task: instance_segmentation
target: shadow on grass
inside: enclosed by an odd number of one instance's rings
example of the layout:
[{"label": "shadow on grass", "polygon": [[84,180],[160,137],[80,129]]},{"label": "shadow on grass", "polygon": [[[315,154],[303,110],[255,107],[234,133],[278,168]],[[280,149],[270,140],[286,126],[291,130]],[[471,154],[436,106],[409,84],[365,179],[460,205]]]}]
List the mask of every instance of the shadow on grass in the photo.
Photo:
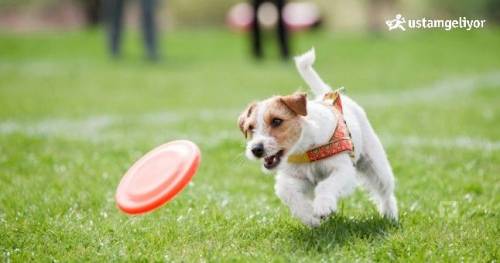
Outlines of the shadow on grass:
[{"label": "shadow on grass", "polygon": [[391,221],[377,216],[363,219],[355,219],[349,218],[339,215],[338,215],[325,222],[319,227],[311,229],[310,228],[301,226],[293,228],[288,234],[291,239],[294,239],[297,246],[296,250],[313,251],[321,252],[323,251],[338,246],[343,246],[354,240],[363,240],[372,241],[382,239],[393,230],[397,229],[398,227],[397,223]]}]

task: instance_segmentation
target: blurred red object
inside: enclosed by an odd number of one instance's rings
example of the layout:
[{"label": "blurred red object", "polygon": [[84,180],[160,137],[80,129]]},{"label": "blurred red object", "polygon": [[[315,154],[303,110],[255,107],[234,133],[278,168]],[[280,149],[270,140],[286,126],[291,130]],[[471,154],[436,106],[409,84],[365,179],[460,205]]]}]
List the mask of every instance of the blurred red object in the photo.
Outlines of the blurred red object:
[{"label": "blurred red object", "polygon": [[253,20],[253,9],[251,5],[245,2],[246,3],[241,3],[237,4],[230,8],[229,12],[227,13],[226,22],[232,29],[242,31],[246,31],[250,29],[251,24]]},{"label": "blurred red object", "polygon": [[307,29],[314,27],[320,24],[321,20],[320,12],[318,6],[313,3],[309,2],[294,2],[286,5],[283,12],[284,20],[288,28],[295,31]]},{"label": "blurred red object", "polygon": [[[320,10],[316,4],[309,2],[294,2],[286,4],[283,11],[283,19],[288,29],[294,31],[306,30],[315,27],[320,24],[321,20]],[[234,5],[228,12],[226,21],[229,27],[238,31],[248,31],[250,28],[253,21],[253,17],[254,11],[251,5],[245,2]],[[277,17],[276,9],[272,10],[271,3],[262,6],[257,10],[258,14],[259,23],[265,27],[275,26],[277,20],[276,15]]]}]

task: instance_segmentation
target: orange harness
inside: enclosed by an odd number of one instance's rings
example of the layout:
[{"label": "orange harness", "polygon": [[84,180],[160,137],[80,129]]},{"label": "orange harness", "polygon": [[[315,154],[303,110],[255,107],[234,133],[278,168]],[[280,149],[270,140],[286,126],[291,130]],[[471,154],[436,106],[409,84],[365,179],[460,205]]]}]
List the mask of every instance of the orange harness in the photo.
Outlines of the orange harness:
[{"label": "orange harness", "polygon": [[349,151],[351,158],[354,158],[354,147],[348,127],[343,116],[343,112],[340,94],[339,90],[338,90],[325,94],[323,100],[332,100],[333,104],[332,105],[337,118],[337,124],[332,137],[326,144],[319,146],[299,154],[293,154],[288,157],[288,162],[297,164],[304,163],[308,163],[324,159],[345,151]]}]

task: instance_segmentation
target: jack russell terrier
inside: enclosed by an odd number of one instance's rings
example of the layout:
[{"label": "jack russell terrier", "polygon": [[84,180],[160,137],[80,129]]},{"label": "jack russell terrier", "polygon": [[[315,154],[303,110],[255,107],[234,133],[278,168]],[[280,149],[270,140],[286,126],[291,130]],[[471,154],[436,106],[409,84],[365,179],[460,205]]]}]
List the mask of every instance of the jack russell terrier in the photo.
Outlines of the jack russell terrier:
[{"label": "jack russell terrier", "polygon": [[316,97],[308,101],[305,93],[296,93],[285,96],[274,96],[265,100],[252,103],[243,111],[238,120],[239,127],[247,139],[246,156],[252,160],[261,160],[263,172],[276,171],[275,193],[290,208],[292,215],[299,219],[308,226],[317,226],[331,214],[336,212],[338,200],[352,193],[359,181],[369,193],[381,215],[394,220],[398,217],[396,199],[394,193],[394,179],[392,170],[383,147],[368,120],[364,111],[358,104],[338,90],[334,91],[322,80],[312,67],[315,60],[315,53],[313,49],[295,58],[296,65],[300,74]]}]

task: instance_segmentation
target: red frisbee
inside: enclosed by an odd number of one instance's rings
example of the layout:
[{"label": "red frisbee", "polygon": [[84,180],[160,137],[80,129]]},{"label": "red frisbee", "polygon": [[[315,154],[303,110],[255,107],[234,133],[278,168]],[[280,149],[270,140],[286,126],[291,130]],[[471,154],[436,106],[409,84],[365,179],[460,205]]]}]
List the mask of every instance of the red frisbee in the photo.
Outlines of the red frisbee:
[{"label": "red frisbee", "polygon": [[185,140],[177,140],[162,145],[152,150],[140,159],[126,172],[119,185],[115,196],[118,207],[124,212],[130,214],[140,214],[149,212],[161,206],[176,196],[189,182],[198,169],[200,161],[200,152],[198,147],[192,142]]}]

